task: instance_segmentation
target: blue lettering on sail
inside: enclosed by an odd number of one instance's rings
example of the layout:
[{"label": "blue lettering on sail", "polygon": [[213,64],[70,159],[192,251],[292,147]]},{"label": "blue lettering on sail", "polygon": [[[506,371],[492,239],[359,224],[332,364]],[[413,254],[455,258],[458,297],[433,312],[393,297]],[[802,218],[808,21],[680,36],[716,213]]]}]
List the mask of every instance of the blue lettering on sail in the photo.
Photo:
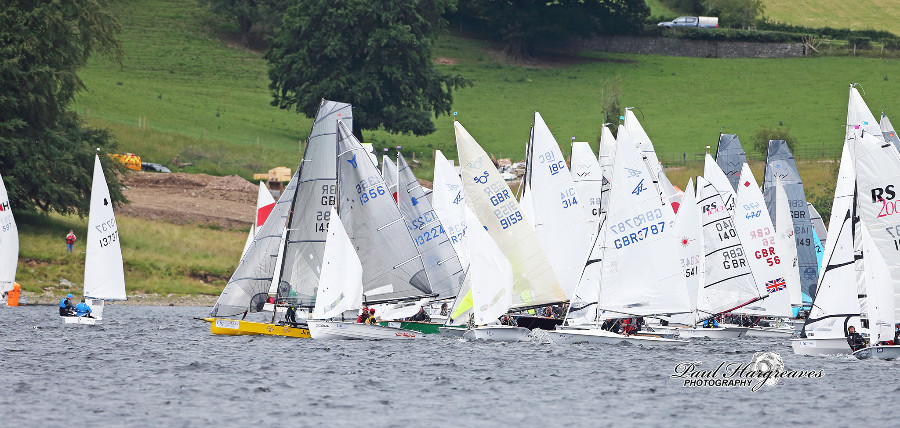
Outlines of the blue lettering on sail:
[{"label": "blue lettering on sail", "polygon": [[354,153],[352,159],[347,160],[352,166],[355,170],[357,167],[356,153],[355,155]]},{"label": "blue lettering on sail", "polygon": [[626,171],[628,175],[625,178],[638,177],[643,173],[640,170],[625,168]]},{"label": "blue lettering on sail", "polygon": [[631,193],[636,195],[640,195],[640,193],[646,189],[643,184],[644,180],[642,179],[634,189]]}]

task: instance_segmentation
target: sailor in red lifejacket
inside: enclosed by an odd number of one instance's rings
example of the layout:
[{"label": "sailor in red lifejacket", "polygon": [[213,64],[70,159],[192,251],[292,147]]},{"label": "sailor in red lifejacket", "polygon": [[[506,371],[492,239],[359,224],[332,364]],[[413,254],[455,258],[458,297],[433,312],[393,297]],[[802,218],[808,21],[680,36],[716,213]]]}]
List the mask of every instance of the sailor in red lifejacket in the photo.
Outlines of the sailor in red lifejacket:
[{"label": "sailor in red lifejacket", "polygon": [[358,317],[356,322],[359,323],[364,323],[368,320],[369,316],[369,308],[367,307],[362,307],[362,312]]}]

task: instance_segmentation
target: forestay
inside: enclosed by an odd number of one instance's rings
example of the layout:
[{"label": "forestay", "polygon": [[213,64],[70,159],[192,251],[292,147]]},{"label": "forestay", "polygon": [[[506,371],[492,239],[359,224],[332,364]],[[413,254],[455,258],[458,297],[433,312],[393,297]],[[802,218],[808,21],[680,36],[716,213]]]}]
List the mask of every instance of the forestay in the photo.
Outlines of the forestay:
[{"label": "forestay", "polygon": [[775,195],[774,186],[776,178],[780,179],[786,194],[789,198],[794,226],[799,268],[804,299],[814,297],[818,275],[818,264],[813,235],[813,227],[810,220],[803,184],[794,159],[787,144],[784,140],[769,140],[763,187],[767,208],[773,216],[775,207]]},{"label": "forestay", "polygon": [[740,179],[733,218],[738,235],[742,243],[760,295],[768,295],[768,297],[756,304],[742,308],[739,312],[770,316],[790,317],[792,313],[785,271],[792,269],[790,254],[783,250],[777,239],[777,233],[767,210],[763,196],[749,167],[745,162],[741,168]]},{"label": "forestay", "polygon": [[437,294],[436,299],[448,299],[456,296],[462,284],[465,273],[447,232],[414,174],[402,154],[398,154],[398,194],[396,199],[401,212],[405,219],[410,233],[424,264],[433,293]]},{"label": "forestay", "polygon": [[[791,305],[798,308],[804,304],[801,289],[802,284],[800,279],[793,222],[791,215],[790,204],[780,180],[776,178],[775,190],[776,194],[776,221],[775,226],[779,251],[784,255],[780,258],[784,264],[784,277]],[[832,212],[832,224],[840,224],[840,219]]]},{"label": "forestay", "polygon": [[508,186],[491,162],[490,158],[459,122],[454,122],[463,182],[465,190],[467,204],[476,215],[511,264],[514,278],[513,309],[553,304],[565,301],[566,296],[531,226],[527,224]]},{"label": "forestay", "polygon": [[389,193],[380,172],[372,161],[366,150],[342,121],[338,121],[338,212],[362,263],[364,296],[366,301],[396,300],[429,295],[433,293],[422,259],[417,250],[397,205]]},{"label": "forestay", "polygon": [[98,155],[95,156],[88,225],[84,280],[84,297],[89,298],[94,298],[106,300],[126,300],[123,259],[121,254],[120,239],[107,182]]},{"label": "forestay", "polygon": [[340,315],[346,311],[361,308],[363,291],[362,278],[363,271],[360,260],[334,207],[332,207],[330,213],[330,222],[324,252],[317,298],[312,314],[312,319],[327,319]]},{"label": "forestay", "polygon": [[747,260],[744,248],[734,226],[734,222],[725,206],[725,202],[718,190],[703,177],[698,177],[697,203],[701,213],[701,221],[703,229],[704,261],[704,281],[703,288],[699,293],[697,306],[699,311],[714,314],[737,309],[754,302],[761,297]]},{"label": "forestay", "polygon": [[301,171],[297,170],[286,187],[272,211],[259,231],[220,295],[210,315],[214,317],[229,317],[248,312],[258,312],[263,310],[277,265],[278,255],[282,247],[282,235],[297,188],[298,177]]},{"label": "forestay", "polygon": [[736,134],[720,134],[716,151],[715,161],[728,179],[732,187],[732,190],[736,192],[739,190],[738,185],[743,165],[746,163],[746,154]]},{"label": "forestay", "polygon": [[636,148],[630,144],[619,139],[613,171],[609,211],[605,230],[599,305],[599,309],[635,315],[666,314],[691,311],[683,272],[679,265],[678,254],[672,226],[675,215],[670,206],[660,198],[653,186],[653,174]]},{"label": "forestay", "polygon": [[573,180],[559,146],[539,113],[535,112],[531,136],[530,168],[529,181],[534,210],[533,225],[540,244],[546,253],[567,298],[571,299],[582,274],[591,244],[588,218],[582,208],[585,197],[577,194]]},{"label": "forestay", "polygon": [[[352,109],[350,104],[322,100],[308,138],[302,160],[298,169],[299,175],[296,193],[291,204],[282,264],[279,278],[277,294],[280,299],[286,298],[303,307],[312,307],[320,273],[331,208],[335,205],[337,192],[335,168],[336,164],[337,120],[341,120],[352,130]],[[286,199],[283,194],[280,200]]]},{"label": "forestay", "polygon": [[0,293],[12,290],[14,287],[17,265],[17,260],[19,249],[19,240],[17,227],[12,212],[7,190],[1,176],[0,177]]}]

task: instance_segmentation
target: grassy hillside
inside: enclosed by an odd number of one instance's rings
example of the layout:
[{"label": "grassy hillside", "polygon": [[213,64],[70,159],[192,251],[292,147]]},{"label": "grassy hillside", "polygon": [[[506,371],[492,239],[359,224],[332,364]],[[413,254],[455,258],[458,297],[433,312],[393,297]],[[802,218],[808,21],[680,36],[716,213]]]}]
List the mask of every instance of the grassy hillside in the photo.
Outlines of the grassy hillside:
[{"label": "grassy hillside", "polygon": [[831,0],[764,0],[765,8],[765,15],[771,20],[803,26],[861,29],[873,29],[889,31],[900,36],[900,9],[895,1],[873,0],[857,0],[853,1]]},{"label": "grassy hillside", "polygon": [[[834,156],[842,139],[848,83],[861,82],[868,102],[876,114],[885,106],[887,115],[900,110],[893,100],[900,98],[900,89],[891,79],[900,79],[897,60],[845,57],[778,59],[716,59],[586,53],[579,57],[565,57],[528,67],[506,63],[497,53],[497,46],[448,34],[437,41],[435,56],[452,60],[441,69],[469,77],[476,86],[456,92],[454,108],[460,120],[480,143],[497,156],[522,158],[534,110],[540,111],[562,144],[574,138],[595,142],[600,132],[602,98],[615,81],[620,86],[622,105],[639,107],[643,123],[665,164],[703,152],[704,147],[715,142],[719,131],[737,133],[745,139],[761,126],[788,125],[799,143],[798,157],[818,156],[823,149]],[[177,154],[182,160],[200,163],[196,171],[218,174],[239,173],[244,176],[278,165],[296,166],[298,140],[306,138],[311,120],[270,106],[264,59],[259,54],[229,45],[212,35],[212,18],[192,0],[144,0],[118,8],[124,29],[122,37],[126,55],[121,68],[100,57],[81,73],[90,91],[79,97],[75,110],[89,114],[93,124],[114,129],[124,148],[165,164]],[[452,158],[455,150],[450,117],[437,118],[438,132],[427,137],[397,136],[374,130],[364,135],[378,147],[403,146],[406,152],[413,150],[428,158],[433,149],[442,149]],[[140,115],[148,118],[150,131],[136,129]],[[430,179],[430,171],[420,167],[419,175]]]}]

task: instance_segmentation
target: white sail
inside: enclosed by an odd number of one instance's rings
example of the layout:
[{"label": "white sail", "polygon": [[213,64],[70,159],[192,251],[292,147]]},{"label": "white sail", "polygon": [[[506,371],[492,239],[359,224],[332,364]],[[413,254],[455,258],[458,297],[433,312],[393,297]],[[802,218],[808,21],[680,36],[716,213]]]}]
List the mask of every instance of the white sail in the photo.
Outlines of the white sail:
[{"label": "white sail", "polygon": [[383,155],[382,160],[382,175],[390,193],[396,202],[398,197],[399,179],[399,175],[398,166],[392,161],[388,155]]},{"label": "white sail", "polygon": [[471,227],[467,241],[472,258],[467,279],[471,285],[475,323],[479,325],[487,324],[495,321],[509,310],[513,303],[513,269],[506,257],[485,229],[471,210],[466,210],[468,215],[467,222]]},{"label": "white sail", "polygon": [[831,223],[831,239],[829,239],[829,250],[825,254],[823,260],[823,272],[817,285],[817,291],[804,330],[806,337],[823,338],[844,337],[844,323],[846,319],[861,314],[857,298],[856,273],[854,262],[853,222],[851,212],[848,208],[839,218],[833,213]]},{"label": "white sail", "polygon": [[680,205],[683,192],[679,192],[672,184],[665,173],[664,169],[661,166],[658,176],[658,180],[661,193],[668,203],[673,209],[673,211],[677,213]]},{"label": "white sail", "polygon": [[889,119],[886,115],[882,114],[880,124],[881,129],[883,138],[886,142],[890,142],[900,149],[900,138],[894,128]]},{"label": "white sail", "polygon": [[242,258],[246,253],[256,234],[260,227],[262,226],[274,207],[276,201],[263,182],[259,182],[259,188],[254,222],[251,226],[242,254]]},{"label": "white sail", "polygon": [[521,196],[519,202],[520,210],[525,220],[533,230],[535,223],[535,214],[533,196],[530,185],[523,179]]},{"label": "white sail", "polygon": [[653,146],[652,142],[633,112],[631,108],[626,108],[625,114],[624,125],[632,139],[632,143],[636,146],[642,155],[646,157],[649,168],[654,180],[658,177],[661,166]]},{"label": "white sail", "polygon": [[[798,268],[799,262],[797,253],[795,235],[789,200],[781,184],[780,179],[776,177],[776,222],[775,226],[780,252],[784,255],[780,258],[785,265],[784,277],[791,305],[796,307],[803,306],[802,293],[802,284]],[[832,224],[839,224],[841,219],[836,219],[836,214],[832,213]]]},{"label": "white sail", "polygon": [[[590,239],[589,244],[590,254],[596,255],[588,258],[576,290],[576,296],[571,299],[586,302],[594,302],[598,300],[597,292],[603,265],[591,260],[599,260],[602,250],[603,241],[597,237],[600,227],[602,207],[601,203],[604,185],[604,179],[600,165],[587,142],[575,142],[572,147],[571,170],[577,193],[588,221],[587,225]],[[609,134],[608,128],[604,127],[605,134]]]},{"label": "white sail", "polygon": [[681,205],[673,225],[674,237],[676,241],[682,269],[685,279],[689,302],[692,310],[696,310],[698,291],[703,283],[704,270],[703,265],[703,237],[700,213],[697,207],[693,181],[690,180],[685,190]]},{"label": "white sail", "polygon": [[862,243],[864,272],[868,305],[867,312],[869,323],[869,331],[872,344],[884,341],[893,341],[894,337],[896,317],[895,312],[895,292],[890,273],[886,261],[874,243],[870,234],[866,228],[860,228],[861,239]]},{"label": "white sail", "polygon": [[735,193],[727,177],[720,167],[707,152],[705,156],[704,170],[703,177],[711,184],[715,187],[725,202],[725,206],[729,213],[734,212],[735,197]]},{"label": "white sail", "polygon": [[609,209],[605,231],[599,305],[600,309],[628,314],[641,315],[688,312],[690,308],[684,274],[679,264],[679,256],[672,228],[675,215],[670,206],[660,199],[652,184],[653,176],[642,156],[633,145],[619,140],[614,165]]},{"label": "white sail", "polygon": [[362,272],[362,266],[360,260],[334,207],[331,210],[329,228],[327,234],[323,257],[323,263],[319,279],[317,299],[312,313],[312,319],[328,319],[341,314],[346,311],[361,308],[363,291]]},{"label": "white sail", "polygon": [[744,163],[742,167],[734,210],[734,224],[744,248],[760,294],[769,296],[757,305],[761,309],[743,308],[738,312],[771,316],[790,317],[792,314],[790,298],[786,280],[786,273],[792,265],[789,253],[783,250],[777,238],[777,233],[767,209],[763,195],[748,165]]},{"label": "white sail", "polygon": [[552,304],[565,301],[566,296],[532,228],[525,220],[511,191],[485,152],[459,122],[455,122],[455,132],[467,205],[471,208],[511,264],[514,277],[513,308],[520,308]]},{"label": "white sail", "polygon": [[86,246],[86,255],[84,281],[84,297],[108,300],[126,300],[123,262],[120,243],[120,238],[113,210],[113,205],[100,161],[96,154],[93,176]]},{"label": "white sail", "polygon": [[[704,263],[705,268],[703,289],[699,294],[697,307],[699,311],[709,314],[715,314],[740,308],[757,300],[761,297],[748,263],[744,248],[734,226],[734,222],[725,206],[725,202],[719,191],[703,177],[698,177],[697,199],[703,225]],[[730,189],[730,182],[723,183]]]},{"label": "white sail", "polygon": [[858,135],[863,131],[876,137],[883,140],[883,136],[880,124],[874,117],[856,88],[855,85],[851,85],[849,91],[849,97],[847,119],[847,135],[849,136],[853,134]]},{"label": "white sail", "polygon": [[[602,126],[600,145],[598,153],[598,159],[602,173],[603,183],[601,197],[601,216],[600,220],[603,221],[609,202],[609,187],[612,177],[612,172],[617,143],[617,139],[612,134],[607,123]],[[618,131],[619,139],[623,140],[627,140],[627,132],[623,126],[619,126]]]},{"label": "white sail", "polygon": [[0,293],[12,290],[14,286],[17,266],[17,260],[19,249],[19,240],[17,227],[12,212],[8,192],[0,175]]},{"label": "white sail", "polygon": [[529,182],[533,203],[534,216],[532,220],[539,241],[549,259],[559,281],[568,299],[571,299],[582,274],[591,244],[590,232],[585,214],[581,207],[585,199],[576,193],[575,185],[558,144],[539,113],[535,112],[530,145],[531,151]]},{"label": "white sail", "polygon": [[465,209],[466,203],[461,180],[453,167],[440,150],[436,150],[435,154],[434,187],[432,195],[432,204],[455,249],[464,270],[468,267],[469,262],[468,249],[463,243],[465,239],[467,230]]},{"label": "white sail", "polygon": [[[895,284],[900,284],[900,210],[900,154],[894,146],[868,133],[863,133],[861,137],[856,139],[854,146],[856,158],[856,187],[858,194],[858,214],[862,223],[866,227],[885,260]],[[900,285],[894,285],[897,291],[897,306],[900,306]]]}]

